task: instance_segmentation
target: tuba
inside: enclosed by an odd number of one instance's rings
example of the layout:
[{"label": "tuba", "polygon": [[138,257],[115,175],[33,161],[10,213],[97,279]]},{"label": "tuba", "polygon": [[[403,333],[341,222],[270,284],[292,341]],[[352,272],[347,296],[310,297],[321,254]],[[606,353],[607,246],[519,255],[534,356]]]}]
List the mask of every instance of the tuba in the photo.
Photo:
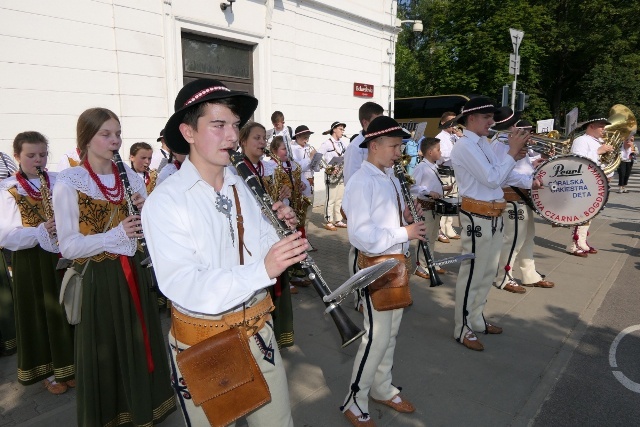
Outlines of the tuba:
[{"label": "tuba", "polygon": [[624,143],[630,136],[635,134],[637,130],[637,122],[635,117],[629,108],[621,104],[616,104],[609,110],[609,119],[610,125],[605,126],[604,144],[613,146],[613,151],[600,155],[599,160],[602,165],[605,175],[608,175],[617,169],[621,160],[620,151]]}]

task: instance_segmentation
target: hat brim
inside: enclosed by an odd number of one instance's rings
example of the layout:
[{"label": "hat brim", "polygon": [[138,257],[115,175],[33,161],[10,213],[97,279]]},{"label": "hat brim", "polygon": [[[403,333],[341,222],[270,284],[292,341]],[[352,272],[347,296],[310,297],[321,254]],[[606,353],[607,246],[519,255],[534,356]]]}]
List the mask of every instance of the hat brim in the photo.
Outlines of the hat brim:
[{"label": "hat brim", "polygon": [[239,127],[241,127],[250,119],[258,105],[258,100],[252,96],[244,92],[234,91],[230,91],[223,94],[218,92],[210,94],[199,99],[197,103],[193,103],[177,111],[169,118],[164,129],[165,131],[164,135],[165,143],[172,152],[179,154],[189,154],[190,147],[188,142],[184,138],[179,127],[189,109],[200,104],[221,99],[233,98],[238,110],[240,122]]},{"label": "hat brim", "polygon": [[367,148],[367,144],[371,141],[378,138],[383,137],[395,137],[406,138],[411,136],[410,132],[403,128],[397,129],[386,133],[365,138],[359,145],[360,148]]},{"label": "hat brim", "polygon": [[494,106],[490,107],[487,107],[480,109],[459,114],[453,119],[453,124],[457,124],[461,118],[465,116],[469,116],[473,114],[483,114],[494,113],[498,111],[498,108]]},{"label": "hat brim", "polygon": [[586,126],[591,123],[596,123],[600,122],[605,124],[606,125],[611,125],[611,122],[607,120],[597,119],[593,120],[588,120],[584,122],[580,123],[579,122],[576,126],[576,129],[580,129]]},{"label": "hat brim", "polygon": [[309,130],[304,130],[306,131],[302,131],[294,135],[294,138],[308,134],[313,134],[315,133]]},{"label": "hat brim", "polygon": [[160,142],[164,137],[165,136],[161,136],[157,138],[157,142]]},{"label": "hat brim", "polygon": [[509,128],[513,126],[520,120],[521,116],[521,112],[517,111],[509,118],[509,119],[503,122],[494,124],[492,127],[493,130],[500,131],[508,130]]},{"label": "hat brim", "polygon": [[451,119],[439,124],[438,127],[438,129],[446,129],[455,125],[455,117]]},{"label": "hat brim", "polygon": [[337,127],[342,126],[345,128],[346,128],[346,124],[344,123],[338,123],[337,125],[326,131],[323,132],[322,135],[326,135],[331,134],[333,130]]}]

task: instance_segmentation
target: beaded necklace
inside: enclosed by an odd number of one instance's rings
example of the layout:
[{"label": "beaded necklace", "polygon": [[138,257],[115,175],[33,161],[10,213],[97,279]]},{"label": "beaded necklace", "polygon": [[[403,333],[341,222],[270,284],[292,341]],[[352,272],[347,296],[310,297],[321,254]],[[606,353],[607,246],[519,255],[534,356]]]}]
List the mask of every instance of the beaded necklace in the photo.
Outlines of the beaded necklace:
[{"label": "beaded necklace", "polygon": [[83,164],[87,170],[92,180],[95,182],[103,196],[107,199],[106,200],[113,204],[118,204],[122,202],[124,194],[124,188],[121,180],[119,179],[117,166],[112,161],[112,172],[115,178],[115,183],[114,187],[108,187],[103,184],[100,179],[91,167],[90,163],[87,161],[83,163]]},{"label": "beaded necklace", "polygon": [[[26,174],[22,171],[16,174],[16,180],[25,191],[28,195],[30,197],[34,200],[38,201],[42,200],[42,197],[40,189],[36,187],[26,178]],[[50,189],[50,180],[48,175],[46,172],[42,172],[45,174],[47,185]]]}]

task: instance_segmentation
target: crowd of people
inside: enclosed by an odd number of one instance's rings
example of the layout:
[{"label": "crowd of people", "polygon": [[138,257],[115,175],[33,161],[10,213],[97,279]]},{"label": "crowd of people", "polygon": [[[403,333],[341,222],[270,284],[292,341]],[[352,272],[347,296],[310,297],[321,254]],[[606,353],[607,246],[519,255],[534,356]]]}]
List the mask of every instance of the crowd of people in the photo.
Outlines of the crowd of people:
[{"label": "crowd of people", "polygon": [[[350,274],[390,259],[397,260],[393,269],[357,293],[356,308],[363,314],[363,332],[341,410],[353,426],[375,426],[369,411],[369,398],[399,412],[414,413],[414,404],[391,382],[394,353],[404,308],[411,304],[408,280],[412,274],[426,280],[447,271],[431,266],[436,240],[461,239],[462,254],[473,254],[460,264],[456,283],[453,338],[469,350],[484,350],[478,334],[501,334],[502,328],[486,321],[483,312],[491,286],[513,293],[525,293],[527,287],[552,288],[556,285],[537,271],[533,257],[535,227],[530,192],[545,185],[533,172],[547,157],[529,149],[533,126],[508,107],[496,108],[490,98],[479,96],[467,102],[460,113],[446,112],[441,116],[438,136],[416,140],[375,102],[365,102],[357,113],[362,130],[347,141],[344,122],[334,121],[322,134],[327,137],[316,149],[308,142],[313,132],[308,126],[286,127],[283,112],[273,112],[272,128],[250,121],[259,101],[248,94],[231,90],[217,80],[198,79],[185,85],[177,95],[174,111],[157,139],[162,145],[158,151],[144,141],[130,146],[129,164],[121,174],[112,159],[122,144],[119,116],[104,108],[89,108],[78,117],[76,148],[64,154],[55,173],[47,170],[49,146],[46,136],[34,131],[20,132],[13,141],[13,157],[0,152],[0,246],[12,253],[10,267],[3,256],[0,260],[0,355],[17,354],[18,381],[25,386],[40,382],[53,394],[61,394],[76,386],[78,426],[157,425],[178,407],[187,425],[208,425],[220,419],[223,404],[227,424],[244,415],[250,425],[293,426],[286,375],[279,349],[295,344],[292,294],[312,283],[302,266],[313,248],[305,230],[314,201],[314,173],[324,168],[325,199],[323,228],[333,232],[345,227],[351,247],[347,267]],[[607,118],[592,116],[583,125],[585,133],[573,142],[572,151],[599,164],[599,156],[613,149],[601,141]],[[64,307],[58,303],[65,268],[73,268],[82,275],[81,322],[69,325]],[[567,252],[581,258],[598,251],[587,242],[588,223],[573,227]],[[632,134],[620,149],[619,192],[624,194],[635,155]],[[404,187],[409,173],[397,176],[405,147],[415,149],[410,188]],[[171,312],[167,351],[159,317],[164,308]],[[226,374],[226,365],[245,373],[255,367],[259,375],[253,381]],[[266,384],[266,398],[255,402],[237,396],[260,396]],[[256,177],[255,186],[247,185],[246,170]],[[212,390],[206,385],[217,379],[221,389]],[[274,212],[267,216],[257,199]],[[521,283],[515,280],[514,269],[521,270]],[[240,149],[242,162],[231,165]]]}]

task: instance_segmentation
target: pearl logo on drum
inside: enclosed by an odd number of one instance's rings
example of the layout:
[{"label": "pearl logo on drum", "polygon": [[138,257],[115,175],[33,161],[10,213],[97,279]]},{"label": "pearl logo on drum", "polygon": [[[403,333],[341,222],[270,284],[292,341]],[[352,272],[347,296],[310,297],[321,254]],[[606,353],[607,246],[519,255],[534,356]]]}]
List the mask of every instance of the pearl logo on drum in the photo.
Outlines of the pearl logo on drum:
[{"label": "pearl logo on drum", "polygon": [[577,176],[582,175],[582,164],[579,165],[577,169],[569,169],[565,170],[565,167],[563,163],[559,163],[561,164],[558,164],[553,167],[554,175],[550,176],[552,177],[563,176],[561,177],[572,176]]}]

